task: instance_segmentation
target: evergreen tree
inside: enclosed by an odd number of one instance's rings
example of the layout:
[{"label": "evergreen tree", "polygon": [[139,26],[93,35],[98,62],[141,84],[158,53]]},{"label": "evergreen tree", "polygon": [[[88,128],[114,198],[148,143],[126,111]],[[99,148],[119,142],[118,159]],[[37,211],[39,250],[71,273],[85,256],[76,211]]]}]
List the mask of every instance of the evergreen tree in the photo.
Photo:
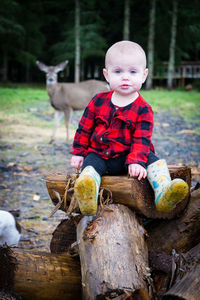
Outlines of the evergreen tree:
[{"label": "evergreen tree", "polygon": [[171,37],[169,51],[169,56],[168,69],[168,73],[167,86],[169,90],[171,90],[173,86],[173,77],[175,66],[175,53],[176,41],[177,27],[177,23],[178,5],[178,0],[173,0],[173,5],[172,18],[171,33]]},{"label": "evergreen tree", "polygon": [[130,0],[125,0],[124,5],[124,21],[123,36],[123,40],[129,40],[130,38]]},{"label": "evergreen tree", "polygon": [[149,21],[149,26],[148,45],[148,60],[147,58],[148,63],[148,67],[149,71],[146,84],[146,89],[148,90],[152,88],[153,80],[154,62],[154,45],[155,27],[155,18],[156,4],[156,0],[150,0],[151,8],[150,6]]},{"label": "evergreen tree", "polygon": [[8,68],[10,59],[14,60],[16,53],[20,50],[20,46],[25,34],[25,32],[24,27],[20,24],[19,19],[20,6],[19,5],[16,1],[12,0],[2,0],[0,6],[0,51],[2,59],[2,81],[7,81],[8,79]]},{"label": "evergreen tree", "polygon": [[77,84],[80,80],[80,45],[80,4],[79,0],[75,0],[75,81]]},{"label": "evergreen tree", "polygon": [[[200,0],[185,0],[179,1],[178,12],[178,21],[176,27],[176,34],[171,34],[172,22],[172,6],[173,0],[156,2],[156,25],[154,19],[153,6],[154,0],[146,0],[142,1],[136,0],[117,1],[77,0],[80,4],[80,63],[80,74],[81,80],[89,78],[103,78],[102,71],[104,64],[104,57],[106,49],[114,43],[123,39],[129,39],[139,43],[143,47],[147,54],[149,70],[149,75],[147,81],[147,88],[152,87],[152,77],[151,70],[155,74],[165,69],[163,63],[169,60],[169,76],[174,76],[171,66],[180,65],[182,60],[200,60],[200,21],[199,17],[200,5]],[[0,62],[1,80],[28,81],[43,79],[35,64],[35,60],[40,60],[49,65],[55,65],[67,59],[69,63],[66,69],[60,75],[66,74],[64,80],[74,81],[76,52],[75,33],[75,1],[67,0],[1,0],[0,11],[0,54],[2,58]],[[148,5],[151,1],[152,5],[151,13]],[[169,59],[169,47],[171,52]],[[156,32],[156,38],[153,37]]]}]

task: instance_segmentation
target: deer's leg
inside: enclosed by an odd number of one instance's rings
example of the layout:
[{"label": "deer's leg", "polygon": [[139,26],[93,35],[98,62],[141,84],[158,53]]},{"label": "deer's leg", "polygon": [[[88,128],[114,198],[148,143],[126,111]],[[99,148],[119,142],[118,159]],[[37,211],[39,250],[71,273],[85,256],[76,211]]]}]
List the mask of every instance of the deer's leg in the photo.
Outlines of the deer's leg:
[{"label": "deer's leg", "polygon": [[69,126],[71,113],[72,109],[70,107],[66,107],[68,108],[65,108],[64,115],[65,119],[66,133],[66,142],[69,143]]},{"label": "deer's leg", "polygon": [[61,121],[63,117],[63,112],[61,111],[55,110],[54,117],[54,126],[53,133],[51,138],[50,143],[53,143],[55,140],[56,133],[57,129],[60,124]]},{"label": "deer's leg", "polygon": [[72,109],[69,107],[67,107],[64,112],[65,119],[66,131],[66,142],[69,143],[69,127],[70,117]]}]

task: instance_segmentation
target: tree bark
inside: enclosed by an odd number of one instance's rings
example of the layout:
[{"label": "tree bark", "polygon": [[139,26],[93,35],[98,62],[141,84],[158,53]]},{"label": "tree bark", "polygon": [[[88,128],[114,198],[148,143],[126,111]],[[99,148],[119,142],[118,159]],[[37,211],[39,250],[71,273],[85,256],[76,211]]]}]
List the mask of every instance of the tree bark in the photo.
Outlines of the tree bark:
[{"label": "tree bark", "polygon": [[156,4],[156,0],[152,0],[150,1],[151,5],[149,19],[149,27],[148,46],[148,75],[146,85],[146,89],[149,90],[152,88],[153,79],[154,63],[154,45],[155,27],[155,18]]},{"label": "tree bark", "polygon": [[200,189],[197,190],[192,192],[190,201],[184,214],[180,217],[174,220],[161,220],[163,221],[158,220],[147,225],[146,230],[148,231],[149,239],[147,240],[149,249],[151,250],[164,251],[169,254],[171,254],[173,248],[178,252],[185,252],[189,251],[193,247],[200,242]]},{"label": "tree bark", "polygon": [[[180,203],[177,206],[172,212],[168,213],[161,213],[156,210],[154,202],[154,193],[147,179],[139,181],[137,179],[129,178],[126,176],[103,176],[101,183],[101,188],[109,189],[112,193],[112,198],[115,203],[123,204],[136,211],[136,212],[145,216],[148,218],[165,218],[169,219],[173,218],[178,215],[183,211],[187,204],[189,200],[189,195]],[[66,183],[70,177],[69,175],[55,173],[47,176],[46,180],[46,184],[50,197],[55,205],[58,203],[57,192],[62,200],[65,192]],[[190,188],[191,184],[191,169],[185,166],[179,167],[175,165],[170,165],[169,168],[172,179],[177,178],[181,178],[187,182]],[[67,193],[67,199],[68,204],[72,196],[72,192]],[[75,180],[75,176],[71,176],[73,180]],[[62,204],[61,209],[65,210]]]},{"label": "tree bark", "polygon": [[149,263],[152,273],[152,277],[154,281],[154,285],[157,297],[165,295],[162,299],[171,299],[172,295],[174,299],[182,299],[189,300],[194,299],[194,300],[198,299],[197,295],[199,295],[200,291],[200,286],[199,282],[200,272],[199,265],[200,267],[200,243],[186,253],[172,256],[167,254],[164,252],[153,251],[149,251]]},{"label": "tree bark", "polygon": [[[150,264],[153,269],[167,273],[171,273],[171,253],[173,248],[178,252],[186,252],[199,242],[200,238],[199,236],[200,210],[200,189],[192,192],[190,202],[183,216],[182,216],[177,219],[165,221],[152,221],[151,223],[147,223],[146,228],[149,237],[147,241],[149,249],[149,254]],[[73,242],[76,240],[75,227],[73,219],[62,221],[54,232],[52,240],[54,245],[54,249],[56,249],[56,252],[60,252],[67,251],[69,247],[70,243],[69,239]],[[71,226],[73,227],[71,230]]]},{"label": "tree bark", "polygon": [[83,290],[83,298],[87,300],[100,299],[105,299],[111,295],[119,296],[127,292],[133,295],[135,291],[140,290],[148,291],[149,270],[148,265],[148,253],[146,244],[144,238],[144,231],[142,226],[140,226],[134,214],[127,207],[120,205],[112,204],[103,209],[97,218],[93,222],[89,222],[92,217],[86,217],[82,218],[77,227],[77,238],[79,245],[79,251],[81,263],[82,282]]},{"label": "tree bark", "polygon": [[3,60],[2,75],[3,73],[2,77],[2,81],[4,82],[7,82],[8,80],[8,55],[6,47],[4,50],[3,48]]},{"label": "tree bark", "polygon": [[185,257],[181,259],[181,264],[179,270],[181,270],[181,272],[177,278],[176,277],[176,282],[165,294],[162,299],[169,300],[173,298],[173,299],[194,300],[195,300],[199,299],[200,289],[200,279],[199,281],[200,275],[200,244],[199,244],[193,248],[183,256]]},{"label": "tree bark", "polygon": [[200,291],[200,265],[198,265],[185,275],[184,278],[175,285],[164,295],[162,299],[165,300],[169,300],[173,299],[176,300],[180,299],[185,300],[197,300],[199,299]]},{"label": "tree bark", "polygon": [[26,252],[22,250],[17,249],[13,249],[15,255],[17,259],[17,270],[15,271],[14,286],[14,291],[18,294],[25,300],[46,300],[75,299],[73,300],[81,299],[81,281],[80,266],[79,262],[66,255],[62,254],[53,254],[40,252],[36,253],[32,252]]},{"label": "tree bark", "polygon": [[57,226],[52,235],[52,238],[50,243],[50,247],[51,253],[58,253],[67,252],[70,250],[71,246],[75,241],[76,243],[76,227],[75,223],[76,221],[72,216],[71,218],[62,220],[61,223]]},{"label": "tree bark", "polygon": [[130,0],[125,0],[124,3],[124,21],[123,36],[123,40],[129,40],[130,38]]},{"label": "tree bark", "polygon": [[77,0],[75,2],[75,83],[78,83],[80,80],[80,2],[81,1]]},{"label": "tree bark", "polygon": [[170,91],[173,87],[174,66],[175,64],[175,51],[176,41],[177,23],[178,4],[178,0],[173,0],[173,5],[172,18],[171,37],[169,52],[169,56],[168,71],[167,86]]}]

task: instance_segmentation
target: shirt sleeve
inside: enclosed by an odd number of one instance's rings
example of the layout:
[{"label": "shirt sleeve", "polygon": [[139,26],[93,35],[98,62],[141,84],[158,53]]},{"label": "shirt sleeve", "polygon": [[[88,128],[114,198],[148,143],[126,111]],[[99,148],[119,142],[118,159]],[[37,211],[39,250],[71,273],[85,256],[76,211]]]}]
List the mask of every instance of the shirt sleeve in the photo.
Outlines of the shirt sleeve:
[{"label": "shirt sleeve", "polygon": [[150,150],[151,144],[151,139],[153,131],[153,112],[151,107],[150,106],[146,106],[144,107],[140,107],[139,110],[134,132],[132,138],[132,142],[130,150],[130,152],[127,157],[126,163],[129,164],[139,164],[146,168],[146,164]]},{"label": "shirt sleeve", "polygon": [[77,129],[75,134],[72,149],[73,149],[70,153],[74,155],[86,156],[87,154],[87,150],[89,143],[91,134],[93,131],[95,115],[95,109],[94,104],[96,97],[96,95],[89,103],[85,109],[80,121]]}]

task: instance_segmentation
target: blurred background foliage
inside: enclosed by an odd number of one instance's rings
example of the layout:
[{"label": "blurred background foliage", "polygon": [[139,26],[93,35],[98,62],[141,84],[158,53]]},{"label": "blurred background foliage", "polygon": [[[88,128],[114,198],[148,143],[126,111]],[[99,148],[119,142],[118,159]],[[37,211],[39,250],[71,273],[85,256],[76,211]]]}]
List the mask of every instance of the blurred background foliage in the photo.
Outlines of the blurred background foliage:
[{"label": "blurred background foliage", "polygon": [[[75,39],[75,1],[67,0],[61,0],[57,1],[53,0],[1,0],[0,11],[0,82],[44,82],[44,76],[36,67],[36,60],[39,60],[48,65],[55,65],[65,60],[69,60],[69,64],[66,69],[61,75],[59,80],[68,81],[74,81]],[[103,80],[102,72],[95,73],[95,68],[103,69],[104,64],[104,56],[106,49],[114,43],[123,39],[124,15],[124,6],[126,1],[122,0],[80,0],[80,49],[81,71],[81,80],[96,77]],[[200,61],[200,1],[196,0],[183,0],[178,2],[177,25],[175,53],[175,65],[180,65],[181,61]],[[162,66],[161,62],[169,60],[169,53],[172,17],[173,0],[166,1],[156,0],[156,6],[154,48],[154,72]],[[128,0],[130,12],[129,33],[129,39],[142,45],[146,52],[148,50],[149,20],[149,14],[152,3],[152,0]]]}]

